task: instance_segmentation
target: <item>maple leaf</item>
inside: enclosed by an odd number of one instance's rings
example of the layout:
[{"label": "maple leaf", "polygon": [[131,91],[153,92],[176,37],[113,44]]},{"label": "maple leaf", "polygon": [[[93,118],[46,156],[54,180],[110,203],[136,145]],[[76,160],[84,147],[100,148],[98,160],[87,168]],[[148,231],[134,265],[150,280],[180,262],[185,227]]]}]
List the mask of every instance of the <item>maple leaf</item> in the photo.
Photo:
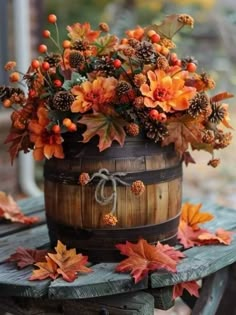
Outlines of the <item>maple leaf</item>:
[{"label": "maple leaf", "polygon": [[112,51],[113,53],[116,43],[118,43],[118,39],[117,36],[108,34],[106,35],[101,37],[97,39],[94,43],[94,44],[97,48],[97,55],[109,55]]},{"label": "maple leaf", "polygon": [[163,244],[159,242],[158,242],[156,246],[157,249],[167,255],[178,263],[181,259],[185,257],[185,255],[181,252],[177,250],[173,247],[168,245],[169,244]]},{"label": "maple leaf", "polygon": [[198,238],[200,242],[202,245],[211,244],[219,244],[230,245],[230,244],[232,241],[232,236],[233,232],[224,230],[225,229],[219,228],[215,233],[215,234],[208,232],[203,233],[198,236]]},{"label": "maple leaf", "polygon": [[20,208],[14,200],[11,195],[7,195],[7,194],[1,191],[0,192],[0,218],[2,217],[6,219],[10,220],[13,222],[18,222],[26,224],[31,224],[39,221],[39,217],[30,217],[26,216],[22,213]]},{"label": "maple leaf", "polygon": [[158,24],[154,24],[146,28],[145,29],[145,34],[147,34],[150,29],[155,31],[163,37],[166,37],[170,39],[179,31],[186,25],[180,19],[179,20],[180,16],[179,14],[174,14],[166,17],[161,24],[157,25]]},{"label": "maple leaf", "polygon": [[47,251],[48,250],[41,250],[31,249],[20,247],[19,246],[16,250],[16,252],[11,255],[6,261],[7,262],[16,262],[18,267],[21,269],[34,264],[38,262],[46,260],[45,255],[46,257]]},{"label": "maple leaf", "polygon": [[194,165],[196,163],[194,159],[192,158],[191,154],[187,151],[183,153],[183,160],[186,166],[188,166],[189,163],[193,163]]},{"label": "maple leaf", "polygon": [[34,265],[40,269],[33,270],[33,272],[29,279],[30,280],[42,280],[48,278],[55,280],[59,275],[57,271],[57,265],[50,257],[46,256],[45,255],[46,262],[39,262]]},{"label": "maple leaf", "polygon": [[199,297],[199,293],[198,291],[200,287],[196,281],[188,281],[190,282],[185,282],[174,285],[173,292],[173,296],[172,296],[174,300],[178,297],[182,296],[184,289],[188,291],[190,295],[194,295],[195,297]]},{"label": "maple leaf", "polygon": [[222,92],[210,98],[210,101],[213,102],[218,102],[223,100],[226,99],[234,97],[234,95],[230,93],[226,92]]},{"label": "maple leaf", "polygon": [[88,261],[88,257],[81,254],[76,254],[76,250],[74,248],[72,249],[67,250],[65,245],[58,241],[57,245],[55,248],[56,254],[48,253],[49,258],[54,261],[59,268],[57,268],[57,272],[62,275],[63,279],[69,282],[70,282],[74,281],[77,276],[78,271],[79,272],[83,272],[87,273],[92,271],[91,269],[85,266],[86,265]]},{"label": "maple leaf", "polygon": [[193,122],[191,118],[183,117],[184,118],[173,119],[167,124],[168,134],[162,141],[162,145],[168,145],[172,143],[174,143],[176,152],[177,152],[182,156],[185,151],[187,151],[188,147],[190,143],[197,143],[201,142],[202,135],[200,131],[204,129],[204,127],[201,122],[202,121],[197,122]]},{"label": "maple leaf", "polygon": [[23,150],[24,154],[25,153],[29,152],[29,148],[33,147],[32,146],[29,138],[29,134],[28,131],[24,130],[21,130],[12,128],[9,134],[4,142],[4,144],[11,144],[8,150],[10,154],[11,158],[11,164],[13,164],[13,162],[18,155],[19,151]]},{"label": "maple leaf", "polygon": [[148,272],[160,269],[164,269],[175,272],[177,263],[176,258],[174,259],[167,255],[164,251],[169,251],[169,248],[161,249],[160,251],[160,246],[157,247],[148,243],[145,239],[140,239],[137,244],[126,241],[126,244],[117,244],[116,247],[120,250],[121,254],[129,257],[120,262],[116,267],[116,272],[127,272],[131,271],[131,275],[133,276],[135,283],[140,281],[147,276]]},{"label": "maple leaf", "polygon": [[199,235],[209,232],[205,229],[199,228],[199,224],[202,223],[212,220],[214,217],[213,215],[207,212],[200,212],[200,208],[202,207],[202,204],[192,204],[187,202],[183,204],[181,214],[180,221],[178,229],[178,234],[177,236],[181,244],[186,248],[192,247],[195,245],[201,246],[201,242],[199,240]]},{"label": "maple leaf", "polygon": [[202,204],[192,204],[187,202],[182,205],[181,214],[181,220],[185,221],[185,222],[195,230],[199,229],[199,225],[200,223],[204,223],[213,219],[214,217],[213,215],[207,212],[200,212],[200,210],[202,206]]},{"label": "maple leaf", "polygon": [[102,113],[95,113],[89,114],[85,114],[78,122],[87,126],[87,130],[83,134],[83,143],[89,142],[91,138],[97,135],[99,136],[99,142],[98,146],[100,151],[102,151],[111,146],[112,141],[116,140],[122,147],[125,140],[125,135],[124,126],[127,124],[124,120],[115,115],[106,116]]},{"label": "maple leaf", "polygon": [[195,246],[195,245],[200,246],[201,244],[201,243],[198,238],[201,234],[208,232],[207,230],[203,229],[195,229],[195,230],[184,221],[182,220],[181,219],[179,225],[178,230],[177,237],[179,241],[184,247],[185,249],[188,248]]}]

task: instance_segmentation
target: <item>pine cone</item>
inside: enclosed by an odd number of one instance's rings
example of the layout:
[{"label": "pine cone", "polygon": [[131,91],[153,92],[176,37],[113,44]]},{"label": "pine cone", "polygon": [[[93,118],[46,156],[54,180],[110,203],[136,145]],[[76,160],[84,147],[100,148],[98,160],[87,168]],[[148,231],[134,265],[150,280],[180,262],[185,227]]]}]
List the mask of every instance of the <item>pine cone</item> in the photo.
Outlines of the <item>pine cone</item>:
[{"label": "pine cone", "polygon": [[89,49],[89,44],[88,42],[84,40],[85,41],[79,40],[74,41],[71,45],[71,49],[74,49],[80,51],[87,51],[85,50]]},{"label": "pine cone", "polygon": [[58,54],[49,54],[51,55],[47,55],[44,59],[44,61],[49,63],[50,67],[55,67],[59,64],[61,60],[61,56]]},{"label": "pine cone", "polygon": [[209,100],[206,94],[204,93],[197,93],[194,98],[190,101],[190,106],[188,110],[188,114],[194,118],[203,112],[207,107],[209,103]]},{"label": "pine cone", "polygon": [[101,58],[97,58],[92,65],[93,69],[96,71],[100,71],[109,76],[114,76],[114,74],[116,70],[113,63],[114,60],[113,59],[102,56]]},{"label": "pine cone", "polygon": [[151,63],[155,63],[157,58],[157,55],[151,43],[147,41],[144,41],[140,42],[134,47],[136,51],[135,52],[135,56],[142,62],[146,64]]},{"label": "pine cone", "polygon": [[212,105],[211,103],[212,112],[210,116],[209,115],[208,119],[211,123],[215,123],[217,124],[224,119],[225,113],[225,109],[220,105],[222,104],[213,103]]},{"label": "pine cone", "polygon": [[82,54],[75,50],[75,51],[70,52],[69,57],[69,63],[72,69],[73,68],[78,68],[84,61],[84,56]]},{"label": "pine cone", "polygon": [[6,86],[0,86],[0,100],[3,101],[6,99],[10,99],[14,94],[18,96],[19,96],[20,100],[21,99],[25,97],[24,91],[19,88],[15,88]]},{"label": "pine cone", "polygon": [[70,107],[74,100],[74,97],[70,92],[66,91],[58,91],[53,98],[52,103],[53,110],[54,109],[61,111],[69,111],[70,109]]}]

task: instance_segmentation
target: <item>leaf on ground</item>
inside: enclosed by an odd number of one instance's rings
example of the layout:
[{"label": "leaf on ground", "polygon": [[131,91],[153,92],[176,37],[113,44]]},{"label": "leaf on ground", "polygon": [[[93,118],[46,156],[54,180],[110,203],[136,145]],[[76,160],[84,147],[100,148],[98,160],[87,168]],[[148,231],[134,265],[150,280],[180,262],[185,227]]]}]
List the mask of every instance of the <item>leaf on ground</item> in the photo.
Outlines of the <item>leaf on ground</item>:
[{"label": "leaf on ground", "polygon": [[95,113],[89,114],[85,114],[78,122],[87,126],[87,130],[83,134],[83,143],[86,143],[90,141],[90,139],[97,135],[99,138],[99,142],[98,146],[100,151],[102,151],[111,146],[113,141],[117,141],[122,147],[124,145],[125,137],[125,133],[124,129],[126,122],[117,116],[113,114],[108,116],[101,113]]},{"label": "leaf on ground", "polygon": [[26,224],[31,224],[39,221],[39,217],[33,217],[25,216],[22,212],[20,208],[12,197],[11,195],[8,195],[4,192],[0,191],[0,217],[10,220],[13,222],[18,222]]},{"label": "leaf on ground", "polygon": [[232,241],[232,236],[233,232],[224,230],[225,229],[220,228],[214,233],[206,232],[199,235],[198,238],[201,244],[204,245],[219,244],[230,245]]},{"label": "leaf on ground", "polygon": [[47,253],[47,250],[41,250],[31,249],[20,247],[19,246],[16,250],[16,252],[11,255],[6,261],[7,262],[16,262],[18,267],[21,269],[34,264],[41,261],[46,261],[46,259],[45,257]]},{"label": "leaf on ground", "polygon": [[58,276],[59,275],[57,271],[57,265],[50,257],[46,256],[46,258],[45,256],[46,262],[39,262],[34,265],[40,269],[33,270],[33,272],[29,279],[30,280],[43,280],[47,278],[51,278],[51,279],[55,280]]},{"label": "leaf on ground", "polygon": [[57,245],[55,248],[56,254],[48,253],[48,255],[52,261],[53,260],[58,266],[57,271],[59,275],[60,273],[65,281],[71,282],[75,280],[77,276],[78,272],[80,272],[87,273],[92,271],[93,270],[85,266],[88,262],[88,257],[81,254],[76,254],[76,250],[74,248],[72,249],[67,250],[65,245],[58,241]]},{"label": "leaf on ground", "polygon": [[188,291],[190,295],[192,295],[196,297],[199,297],[199,289],[200,287],[196,281],[188,281],[190,282],[185,282],[174,285],[173,292],[173,297],[174,301],[177,297],[181,297],[183,293],[184,289]]},{"label": "leaf on ground", "polygon": [[133,243],[126,241],[126,244],[117,244],[116,247],[120,250],[121,254],[129,257],[120,262],[117,266],[116,269],[117,272],[130,272],[134,279],[135,283],[139,282],[147,276],[150,271],[161,269],[165,269],[170,271],[175,272],[177,263],[176,258],[174,259],[164,252],[168,252],[170,248],[163,250],[163,247],[160,251],[160,246],[157,247],[148,243],[145,239],[140,239],[137,243]]}]

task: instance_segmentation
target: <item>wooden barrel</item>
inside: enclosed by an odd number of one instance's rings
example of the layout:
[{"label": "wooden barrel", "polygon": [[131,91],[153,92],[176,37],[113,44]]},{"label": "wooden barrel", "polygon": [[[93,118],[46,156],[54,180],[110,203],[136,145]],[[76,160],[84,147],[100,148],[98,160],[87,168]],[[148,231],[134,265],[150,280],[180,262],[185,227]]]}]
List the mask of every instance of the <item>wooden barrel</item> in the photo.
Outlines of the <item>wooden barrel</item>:
[{"label": "wooden barrel", "polygon": [[[173,146],[160,147],[157,143],[134,137],[127,139],[123,148],[116,144],[103,152],[99,152],[97,147],[94,143],[84,144],[77,142],[66,143],[65,150],[66,155],[65,159],[51,159],[46,161],[44,167],[44,178],[45,206],[50,238],[54,246],[59,239],[70,247],[76,247],[80,252],[89,256],[89,261],[118,261],[121,257],[114,245],[125,241],[136,242],[142,237],[151,243],[159,241],[171,244],[175,244],[182,199],[182,165],[180,157],[176,153]],[[112,204],[102,205],[97,202],[95,198],[96,189],[101,179],[96,178],[85,186],[80,185],[78,180],[81,173],[86,172],[91,176],[102,169],[106,169],[110,176],[121,179],[125,185],[118,180],[115,181],[117,198],[116,207],[114,214],[118,220],[116,227],[104,225],[103,216],[111,211]],[[140,196],[136,196],[131,192],[130,183],[140,179],[145,185],[145,192]],[[103,193],[108,199],[114,189],[114,181],[108,179],[105,184]]]}]

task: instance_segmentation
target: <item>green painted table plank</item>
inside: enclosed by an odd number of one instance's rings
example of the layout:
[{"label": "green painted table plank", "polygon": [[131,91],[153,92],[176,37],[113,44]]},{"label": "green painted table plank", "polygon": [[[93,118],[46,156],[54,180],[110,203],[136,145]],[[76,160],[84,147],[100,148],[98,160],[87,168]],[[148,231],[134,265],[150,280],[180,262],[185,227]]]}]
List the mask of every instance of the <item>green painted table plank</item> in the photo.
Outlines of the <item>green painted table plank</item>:
[{"label": "green painted table plank", "polygon": [[27,248],[40,248],[44,246],[46,245],[44,244],[49,244],[49,239],[48,234],[47,227],[44,223],[44,225],[33,227],[23,231],[0,238],[0,262],[3,262],[5,260],[12,254],[16,251],[17,247],[21,246]]},{"label": "green painted table plank", "polygon": [[32,273],[33,267],[29,267],[22,269],[17,269],[15,264],[12,263],[0,264],[0,296],[9,296],[32,297],[41,297],[47,295],[49,285],[51,281],[50,280],[34,281],[29,281],[28,279]]},{"label": "green painted table plank", "polygon": [[93,272],[88,274],[81,274],[74,282],[70,283],[66,282],[61,279],[58,279],[52,282],[49,288],[49,297],[55,299],[73,299],[90,298],[109,295],[112,295],[129,292],[136,291],[148,288],[148,278],[145,279],[137,284],[135,284],[132,278],[129,274],[123,273],[116,273],[114,272],[116,264],[114,263],[103,263],[93,266],[92,265]]},{"label": "green painted table plank", "polygon": [[234,263],[236,260],[236,240],[235,237],[230,246],[218,245],[211,245],[196,247],[190,249],[184,252],[186,256],[177,266],[177,273],[173,273],[165,271],[161,271],[153,273],[150,278],[151,280],[151,286],[154,288],[167,286],[182,282],[200,279],[205,277],[215,272],[216,271]]},{"label": "green painted table plank", "polygon": [[[21,209],[24,214],[30,216],[38,216],[40,220],[38,223],[34,224],[34,226],[44,224],[45,222],[44,200],[43,196],[38,196],[40,197],[35,197],[31,198],[23,199],[18,202],[17,202]],[[7,220],[0,220],[0,237],[14,233],[23,230],[29,229],[31,227],[29,226],[24,224],[18,223],[14,223]]]}]

